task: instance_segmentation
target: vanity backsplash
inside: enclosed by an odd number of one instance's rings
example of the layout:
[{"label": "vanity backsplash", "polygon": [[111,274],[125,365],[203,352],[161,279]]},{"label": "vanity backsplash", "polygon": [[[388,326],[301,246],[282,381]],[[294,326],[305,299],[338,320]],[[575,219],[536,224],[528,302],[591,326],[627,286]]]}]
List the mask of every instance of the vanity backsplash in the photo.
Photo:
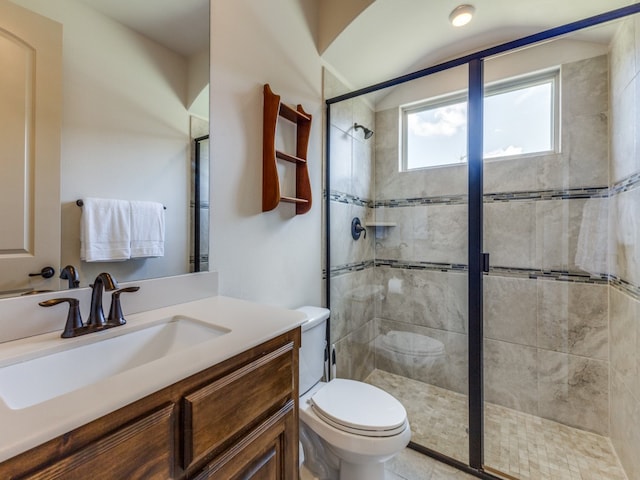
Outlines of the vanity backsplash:
[{"label": "vanity backsplash", "polygon": [[[26,296],[0,299],[0,343],[59,330],[61,333],[64,328],[67,314],[63,307],[57,308],[43,308],[38,306],[38,302],[54,298],[67,297],[79,299],[81,313],[84,318],[88,315],[91,297],[91,288],[80,288]],[[181,303],[198,300],[218,294],[218,272],[202,272],[126,283],[120,283],[120,287],[139,286],[140,292],[123,299],[123,312],[128,315]],[[110,299],[110,291],[103,295],[107,306]]]}]

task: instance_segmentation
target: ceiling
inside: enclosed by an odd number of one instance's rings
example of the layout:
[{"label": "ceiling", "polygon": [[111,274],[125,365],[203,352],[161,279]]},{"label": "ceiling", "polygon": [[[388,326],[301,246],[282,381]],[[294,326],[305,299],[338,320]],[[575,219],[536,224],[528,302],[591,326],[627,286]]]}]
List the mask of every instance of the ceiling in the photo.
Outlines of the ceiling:
[{"label": "ceiling", "polygon": [[168,48],[184,56],[189,56],[209,48],[209,0],[155,0],[151,2],[147,0],[81,0],[86,4],[106,15]]},{"label": "ceiling", "polygon": [[[467,0],[477,9],[472,22],[463,27],[453,27],[448,20],[450,12],[464,1],[448,0],[375,0],[340,33],[324,52],[322,57],[354,90],[390,79],[472,52],[513,40],[618,8],[640,2],[623,0]],[[600,28],[588,37],[583,34],[584,39],[608,43],[613,29]]]}]

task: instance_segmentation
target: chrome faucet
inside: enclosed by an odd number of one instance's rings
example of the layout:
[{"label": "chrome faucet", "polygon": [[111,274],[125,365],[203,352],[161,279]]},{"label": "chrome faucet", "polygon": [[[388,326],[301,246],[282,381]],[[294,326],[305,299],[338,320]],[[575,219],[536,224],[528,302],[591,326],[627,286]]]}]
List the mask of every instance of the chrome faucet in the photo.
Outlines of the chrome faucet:
[{"label": "chrome faucet", "polygon": [[98,275],[91,286],[92,290],[90,313],[86,325],[87,327],[96,328],[104,327],[106,322],[102,306],[102,300],[103,288],[108,291],[116,290],[118,287],[117,283],[108,272],[103,272]]}]

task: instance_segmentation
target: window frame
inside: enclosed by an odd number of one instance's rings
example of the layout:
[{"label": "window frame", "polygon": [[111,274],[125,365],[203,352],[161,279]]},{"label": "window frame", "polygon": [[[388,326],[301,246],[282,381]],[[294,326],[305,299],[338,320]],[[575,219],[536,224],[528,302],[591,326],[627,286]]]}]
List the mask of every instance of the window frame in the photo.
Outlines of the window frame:
[{"label": "window frame", "polygon": [[[547,150],[511,155],[485,157],[483,161],[498,161],[559,153],[561,147],[560,126],[561,122],[560,113],[560,67],[553,68],[529,74],[521,75],[490,83],[485,86],[484,98],[549,83],[551,84],[551,119],[550,124],[551,132],[551,149]],[[409,172],[426,169],[454,166],[466,164],[467,160],[459,162],[444,163],[436,165],[408,168],[408,115],[427,110],[444,107],[462,102],[468,102],[468,91],[465,90],[435,97],[416,103],[400,106],[401,140],[401,146],[400,150],[401,156],[399,168],[401,172]]]}]

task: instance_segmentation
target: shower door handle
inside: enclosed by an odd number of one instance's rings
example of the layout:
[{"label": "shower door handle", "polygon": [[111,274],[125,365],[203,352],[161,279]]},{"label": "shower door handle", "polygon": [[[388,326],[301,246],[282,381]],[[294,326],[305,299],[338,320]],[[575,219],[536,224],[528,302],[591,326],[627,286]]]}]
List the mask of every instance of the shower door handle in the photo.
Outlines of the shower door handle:
[{"label": "shower door handle", "polygon": [[482,253],[481,256],[481,263],[482,261],[481,267],[483,272],[488,273],[490,269],[490,254],[488,253]]}]

